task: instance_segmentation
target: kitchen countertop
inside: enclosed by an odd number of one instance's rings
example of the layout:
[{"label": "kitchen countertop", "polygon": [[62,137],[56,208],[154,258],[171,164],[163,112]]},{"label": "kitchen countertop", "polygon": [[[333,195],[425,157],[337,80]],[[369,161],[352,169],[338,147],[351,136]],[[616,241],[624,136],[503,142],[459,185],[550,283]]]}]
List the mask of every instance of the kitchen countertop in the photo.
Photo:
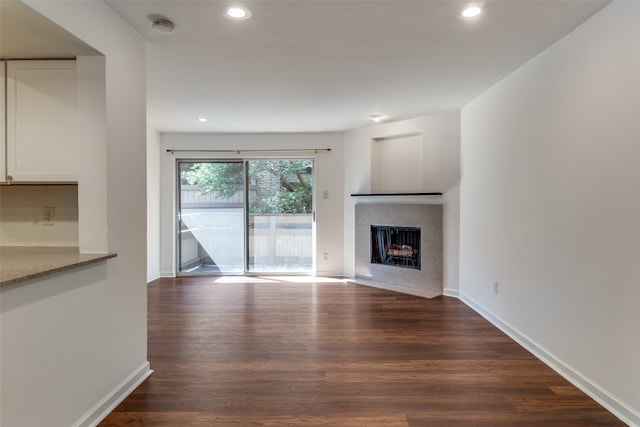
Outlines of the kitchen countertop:
[{"label": "kitchen countertop", "polygon": [[69,270],[89,264],[116,257],[116,253],[80,253],[77,247],[68,247],[0,246],[0,288],[31,279],[62,271]]}]

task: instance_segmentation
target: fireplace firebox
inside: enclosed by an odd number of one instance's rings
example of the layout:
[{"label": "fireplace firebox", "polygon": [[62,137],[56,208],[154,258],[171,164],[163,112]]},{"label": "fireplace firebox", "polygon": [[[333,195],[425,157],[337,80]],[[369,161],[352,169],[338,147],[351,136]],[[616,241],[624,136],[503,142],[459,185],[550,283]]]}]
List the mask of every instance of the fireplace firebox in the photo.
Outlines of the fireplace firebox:
[{"label": "fireplace firebox", "polygon": [[371,250],[370,259],[372,264],[379,264],[421,270],[420,241],[420,228],[410,227],[391,226],[371,225]]}]

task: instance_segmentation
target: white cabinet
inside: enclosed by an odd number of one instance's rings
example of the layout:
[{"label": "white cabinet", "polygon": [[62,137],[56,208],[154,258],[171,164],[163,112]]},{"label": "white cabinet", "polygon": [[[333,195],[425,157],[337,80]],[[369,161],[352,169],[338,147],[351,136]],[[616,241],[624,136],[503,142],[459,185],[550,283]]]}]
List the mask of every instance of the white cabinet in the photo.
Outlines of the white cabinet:
[{"label": "white cabinet", "polygon": [[6,78],[7,90],[6,103],[6,137],[6,174],[10,181],[38,181],[47,182],[76,181],[74,148],[76,144],[76,82],[75,61],[57,60],[39,60],[37,61],[7,61]]}]

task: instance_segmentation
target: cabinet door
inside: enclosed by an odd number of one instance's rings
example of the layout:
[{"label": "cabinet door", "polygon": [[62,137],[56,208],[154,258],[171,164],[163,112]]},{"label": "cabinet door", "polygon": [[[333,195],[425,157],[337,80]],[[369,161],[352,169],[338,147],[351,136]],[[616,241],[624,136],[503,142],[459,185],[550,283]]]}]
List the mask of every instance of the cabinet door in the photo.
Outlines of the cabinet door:
[{"label": "cabinet door", "polygon": [[0,61],[0,182],[4,182],[6,179],[6,144],[5,121],[5,104],[6,100],[5,95],[5,71],[6,61]]},{"label": "cabinet door", "polygon": [[7,174],[15,181],[76,181],[74,163],[74,150],[76,142],[76,90],[75,61],[7,61]]}]

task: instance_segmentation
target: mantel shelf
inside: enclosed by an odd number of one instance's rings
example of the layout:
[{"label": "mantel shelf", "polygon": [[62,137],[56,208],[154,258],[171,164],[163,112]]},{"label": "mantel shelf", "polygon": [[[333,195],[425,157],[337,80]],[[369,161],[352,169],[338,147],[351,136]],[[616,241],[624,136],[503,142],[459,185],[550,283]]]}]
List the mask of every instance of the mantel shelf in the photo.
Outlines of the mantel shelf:
[{"label": "mantel shelf", "polygon": [[405,196],[440,196],[444,193],[440,192],[418,192],[414,193],[352,193],[351,196],[354,197],[365,197],[363,196],[372,197],[382,197]]}]

